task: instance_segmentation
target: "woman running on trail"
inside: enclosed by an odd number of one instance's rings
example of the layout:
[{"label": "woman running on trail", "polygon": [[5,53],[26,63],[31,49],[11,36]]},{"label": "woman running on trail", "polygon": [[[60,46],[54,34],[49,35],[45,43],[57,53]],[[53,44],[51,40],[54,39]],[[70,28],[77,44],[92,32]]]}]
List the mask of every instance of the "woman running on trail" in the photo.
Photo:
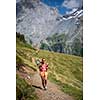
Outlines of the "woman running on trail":
[{"label": "woman running on trail", "polygon": [[47,88],[47,78],[48,72],[47,74],[48,66],[48,62],[47,64],[44,58],[43,57],[41,62],[40,63],[42,64],[39,65],[39,69],[42,82],[42,85],[45,91]]}]

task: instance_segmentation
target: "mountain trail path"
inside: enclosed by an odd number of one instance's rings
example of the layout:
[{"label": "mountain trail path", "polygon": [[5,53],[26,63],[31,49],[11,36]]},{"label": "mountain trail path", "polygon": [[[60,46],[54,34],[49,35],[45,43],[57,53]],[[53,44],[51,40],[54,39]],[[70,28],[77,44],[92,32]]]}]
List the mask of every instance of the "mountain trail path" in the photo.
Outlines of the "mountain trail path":
[{"label": "mountain trail path", "polygon": [[29,72],[29,70],[25,68],[24,70],[27,71],[27,74],[22,73],[18,72],[16,72],[20,74],[20,76],[25,76],[23,77],[27,80],[25,81],[29,81],[27,82],[29,83],[35,88],[35,92],[37,95],[39,99],[37,100],[74,100],[73,97],[68,95],[64,93],[60,90],[59,86],[53,83],[48,80],[47,88],[48,86],[47,90],[44,90],[42,87],[41,79],[39,73],[40,72],[34,72],[34,74],[29,75],[30,70]]},{"label": "mountain trail path", "polygon": [[33,77],[31,78],[32,80],[32,87],[33,85],[36,89],[35,88],[36,92],[37,96],[38,94],[39,100],[72,100],[74,99],[70,96],[62,92],[57,85],[53,83],[48,80],[48,86],[47,84],[48,89],[47,90],[43,90],[42,88],[41,79],[39,75],[39,73],[35,73]]}]

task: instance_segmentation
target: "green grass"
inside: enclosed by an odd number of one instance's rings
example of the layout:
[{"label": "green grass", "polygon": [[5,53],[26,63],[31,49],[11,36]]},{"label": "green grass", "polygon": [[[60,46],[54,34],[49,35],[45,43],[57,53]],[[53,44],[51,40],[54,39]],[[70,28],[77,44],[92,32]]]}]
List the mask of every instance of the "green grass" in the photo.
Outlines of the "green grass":
[{"label": "green grass", "polygon": [[25,64],[30,67],[34,69],[35,71],[37,70],[37,66],[36,65],[32,63],[31,59],[32,57],[37,58],[45,58],[46,60],[49,64],[49,74],[48,76],[49,80],[59,85],[62,91],[74,97],[75,99],[76,100],[82,100],[83,96],[83,91],[82,93],[83,89],[83,61],[82,57],[81,57],[70,55],[65,54],[61,53],[50,52],[45,50],[40,50],[40,51],[37,55],[35,49],[30,46],[29,45],[22,42],[18,40],[17,39],[16,50],[17,48],[16,52],[17,58],[16,56],[17,60],[16,58],[17,63],[21,63]]},{"label": "green grass", "polygon": [[51,73],[49,75],[49,79],[50,81],[55,83],[56,84],[60,86],[61,90],[67,94],[69,94],[69,95],[74,97],[75,100],[83,100],[83,93],[82,89],[78,89],[66,83],[64,83],[61,81],[56,79],[54,75]]},{"label": "green grass", "polygon": [[38,98],[34,92],[35,91],[34,87],[31,86],[27,84],[27,83],[24,79],[20,78],[17,74],[16,79],[16,85],[17,83],[16,90],[16,100],[37,100]]}]

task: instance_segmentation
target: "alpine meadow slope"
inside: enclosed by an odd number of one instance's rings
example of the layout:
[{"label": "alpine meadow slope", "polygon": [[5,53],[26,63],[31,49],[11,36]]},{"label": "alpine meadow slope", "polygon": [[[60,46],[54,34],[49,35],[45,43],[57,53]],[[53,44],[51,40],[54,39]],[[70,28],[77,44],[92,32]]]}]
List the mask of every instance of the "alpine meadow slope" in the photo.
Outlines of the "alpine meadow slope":
[{"label": "alpine meadow slope", "polygon": [[[49,64],[49,68],[48,73],[49,73],[48,77],[50,81],[56,84],[60,87],[61,91],[66,92],[64,93],[71,95],[69,96],[73,96],[75,100],[82,100],[83,98],[83,61],[82,57],[75,56],[61,53],[57,53],[52,51],[52,52],[45,50],[40,50],[38,54],[36,51],[36,48],[30,47],[32,46],[26,43],[28,42],[25,42],[24,36],[19,34],[17,34],[16,41],[16,68],[17,72],[19,70],[21,66],[20,65],[26,66],[35,72],[39,69],[38,68],[35,63],[32,63],[32,58],[37,59],[45,58],[46,60]],[[25,100],[28,98],[35,98],[33,100],[38,100],[36,96],[30,97],[31,96],[27,93],[33,93],[30,95],[35,95],[34,90],[35,92],[35,88],[31,87],[31,85],[24,85],[28,82],[25,82],[18,78],[21,76],[17,75],[17,82],[16,87],[17,85],[17,90],[16,90],[19,94],[23,95],[23,88],[25,87],[26,90],[24,91],[26,95],[26,99],[24,95]],[[22,88],[22,90],[18,89],[21,88]],[[34,75],[34,74],[35,73],[31,74]],[[32,99],[28,99],[29,100],[31,100]],[[22,81],[22,85],[21,83]]]}]

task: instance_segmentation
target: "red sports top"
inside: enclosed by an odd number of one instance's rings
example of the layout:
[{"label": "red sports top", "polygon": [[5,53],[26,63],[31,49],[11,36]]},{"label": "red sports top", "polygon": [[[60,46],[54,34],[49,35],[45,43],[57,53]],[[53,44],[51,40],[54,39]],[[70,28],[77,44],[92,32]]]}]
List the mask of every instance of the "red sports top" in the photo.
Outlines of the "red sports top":
[{"label": "red sports top", "polygon": [[42,64],[39,68],[40,71],[42,72],[46,72],[48,68],[48,65],[46,64]]}]

